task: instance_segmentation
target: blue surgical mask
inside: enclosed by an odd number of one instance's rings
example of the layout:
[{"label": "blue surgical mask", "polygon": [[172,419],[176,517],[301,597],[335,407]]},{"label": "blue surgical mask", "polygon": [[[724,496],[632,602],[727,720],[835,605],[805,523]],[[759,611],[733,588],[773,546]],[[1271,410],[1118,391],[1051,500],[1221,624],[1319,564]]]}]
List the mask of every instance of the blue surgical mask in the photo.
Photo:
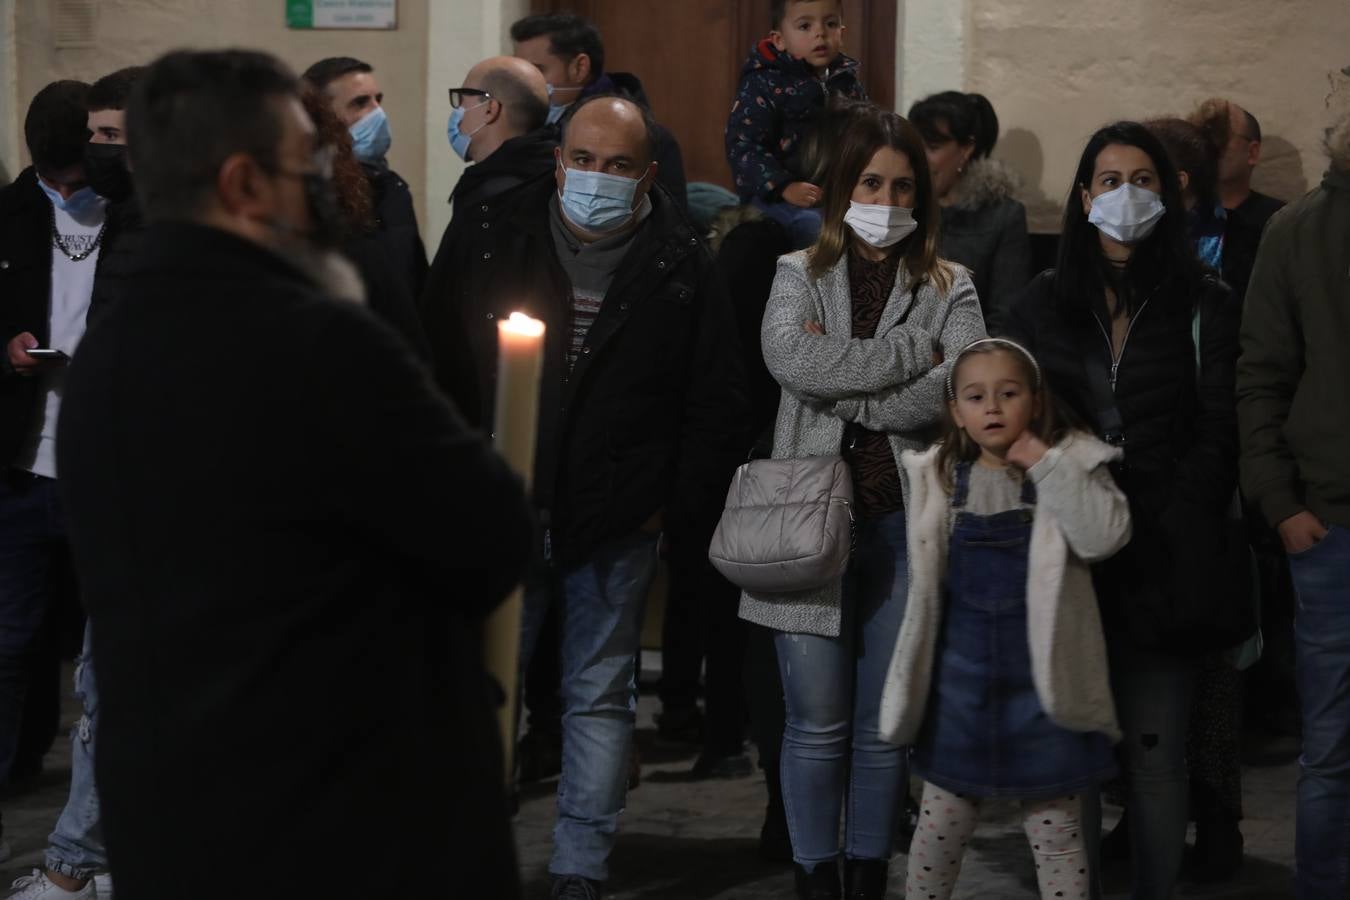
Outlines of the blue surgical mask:
[{"label": "blue surgical mask", "polygon": [[349,130],[352,141],[354,154],[360,162],[377,163],[385,158],[391,145],[391,133],[387,116],[383,108],[377,106],[374,110],[352,125]]},{"label": "blue surgical mask", "polygon": [[586,231],[602,234],[619,230],[632,219],[634,212],[634,198],[640,180],[599,172],[564,168],[565,179],[560,198],[561,207],[568,220]]},{"label": "blue surgical mask", "polygon": [[[558,104],[553,102],[555,95],[559,90],[555,88],[552,84],[547,84],[546,88],[550,103],[546,121],[547,126],[557,123],[572,104]],[[577,94],[578,88],[565,88],[560,90],[568,94]]]},{"label": "blue surgical mask", "polygon": [[58,192],[39,179],[39,185],[55,207],[66,212],[77,220],[81,220],[85,215],[106,202],[90,187],[81,188],[66,199]]},{"label": "blue surgical mask", "polygon": [[[473,136],[485,126],[487,122],[470,132],[465,133],[460,130],[462,122],[468,110],[463,107],[453,109],[448,122],[447,135],[451,146],[454,151],[461,159],[468,160],[468,153]],[[468,109],[475,109],[489,101],[484,101]]]}]

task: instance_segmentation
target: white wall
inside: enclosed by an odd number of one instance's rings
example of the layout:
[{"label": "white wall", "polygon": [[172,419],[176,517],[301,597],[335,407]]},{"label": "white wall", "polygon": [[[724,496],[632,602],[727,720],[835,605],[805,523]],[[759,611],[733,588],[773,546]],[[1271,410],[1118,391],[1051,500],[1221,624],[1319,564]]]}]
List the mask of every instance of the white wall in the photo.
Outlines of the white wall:
[{"label": "white wall", "polygon": [[431,0],[427,28],[428,56],[426,101],[424,123],[426,168],[423,183],[423,207],[427,212],[421,222],[429,253],[433,254],[451,214],[447,200],[465,165],[450,149],[446,132],[450,110],[447,90],[460,85],[471,66],[486,57],[510,52],[509,25],[529,12],[529,0]]},{"label": "white wall", "polygon": [[15,0],[0,0],[0,184],[5,184],[18,173],[20,166],[20,133],[22,117],[18,110]]},{"label": "white wall", "polygon": [[1265,138],[1265,161],[1256,174],[1257,187],[1289,200],[1299,196],[1318,182],[1325,167],[1320,145],[1328,73],[1350,63],[1350,3],[1345,0],[1138,0],[1124,5],[1095,0],[906,0],[902,5],[897,94],[901,109],[925,94],[947,88],[981,92],[991,100],[1001,119],[1002,135],[995,155],[1008,160],[1026,179],[1025,197],[1034,231],[1054,231],[1083,145],[1095,128],[1114,119],[1186,114],[1206,96],[1224,96],[1250,110],[1260,120]]}]

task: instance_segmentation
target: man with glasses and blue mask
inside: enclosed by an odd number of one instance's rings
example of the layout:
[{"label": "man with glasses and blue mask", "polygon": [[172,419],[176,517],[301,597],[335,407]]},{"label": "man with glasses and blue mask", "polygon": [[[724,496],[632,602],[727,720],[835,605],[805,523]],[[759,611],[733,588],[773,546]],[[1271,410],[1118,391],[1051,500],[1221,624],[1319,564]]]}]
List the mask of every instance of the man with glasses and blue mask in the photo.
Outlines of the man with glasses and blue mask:
[{"label": "man with glasses and blue mask", "polygon": [[559,611],[563,706],[563,756],[551,871],[554,897],[594,900],[604,879],[625,796],[636,703],[634,661],[646,597],[663,544],[673,568],[706,566],[707,547],[735,467],[743,454],[747,406],[734,314],[705,244],[656,177],[653,124],[643,107],[626,98],[603,95],[585,98],[565,117],[553,171],[468,214],[443,251],[454,277],[443,296],[428,296],[425,313],[442,384],[490,430],[499,320],[518,310],[548,325],[532,495],[540,526],[526,598],[522,656],[528,661],[550,604]]},{"label": "man with glasses and blue mask", "polygon": [[389,168],[387,157],[392,141],[391,128],[383,105],[385,96],[369,63],[350,57],[330,57],[315,63],[305,72],[303,78],[330,99],[334,111],[350,130],[354,152],[371,184],[374,213],[380,235],[394,271],[404,277],[411,295],[416,299],[423,290],[428,269],[426,253],[418,227],[411,193],[407,182]]},{"label": "man with glasses and blue mask", "polygon": [[548,110],[547,83],[537,69],[522,59],[502,55],[484,60],[470,69],[461,87],[449,89],[451,109],[447,133],[452,150],[470,165],[461,176],[451,196],[456,211],[493,197],[551,169],[557,141],[553,130],[544,128]]}]

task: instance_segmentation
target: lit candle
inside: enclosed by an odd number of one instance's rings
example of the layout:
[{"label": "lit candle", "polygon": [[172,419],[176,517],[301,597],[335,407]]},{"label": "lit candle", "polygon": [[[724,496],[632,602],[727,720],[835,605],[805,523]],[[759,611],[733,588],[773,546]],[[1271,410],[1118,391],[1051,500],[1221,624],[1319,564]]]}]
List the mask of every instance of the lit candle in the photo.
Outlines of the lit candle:
[{"label": "lit candle", "polygon": [[[529,486],[534,466],[538,413],[539,387],[543,368],[545,324],[518,311],[498,324],[499,349],[498,374],[494,423],[494,443],[498,451]],[[499,715],[507,781],[512,781],[518,687],[519,647],[524,592],[518,587],[487,620],[485,640],[487,667],[505,691],[506,702]]]}]

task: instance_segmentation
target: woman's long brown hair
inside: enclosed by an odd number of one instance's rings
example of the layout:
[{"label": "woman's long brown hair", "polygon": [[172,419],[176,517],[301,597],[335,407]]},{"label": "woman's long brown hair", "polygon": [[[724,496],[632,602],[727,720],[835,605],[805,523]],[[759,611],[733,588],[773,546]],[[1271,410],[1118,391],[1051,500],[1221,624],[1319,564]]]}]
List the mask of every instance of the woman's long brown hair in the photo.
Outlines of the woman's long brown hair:
[{"label": "woman's long brown hair", "polygon": [[[1048,446],[1053,446],[1063,440],[1075,426],[1071,416],[1058,409],[1050,388],[1037,373],[1030,359],[1016,349],[990,342],[977,344],[963,350],[956,358],[951,375],[951,384],[954,390],[959,390],[959,371],[963,363],[976,355],[1001,354],[1014,361],[1021,376],[1041,405],[1041,412],[1030,424],[1029,429]],[[940,481],[949,493],[953,490],[955,467],[962,462],[972,462],[980,456],[981,449],[955,421],[952,411],[956,399],[949,396],[942,415],[942,432],[937,458]]]},{"label": "woman's long brown hair", "polygon": [[332,180],[339,209],[342,214],[345,236],[361,234],[371,229],[374,224],[372,192],[367,178],[353,152],[349,131],[332,109],[327,98],[317,89],[308,86],[302,95],[302,102],[316,128],[316,142],[321,146],[333,146]]},{"label": "woman's long brown hair", "polygon": [[952,265],[940,259],[937,252],[940,212],[933,194],[932,180],[922,139],[916,129],[901,116],[875,108],[867,112],[851,115],[841,137],[825,180],[823,220],[820,237],[809,252],[808,272],[817,280],[835,266],[846,252],[854,236],[844,221],[857,181],[877,151],[888,146],[907,157],[914,171],[916,196],[914,214],[918,227],[898,248],[904,255],[905,267],[914,283],[930,279],[943,295],[950,290],[954,275]]}]

